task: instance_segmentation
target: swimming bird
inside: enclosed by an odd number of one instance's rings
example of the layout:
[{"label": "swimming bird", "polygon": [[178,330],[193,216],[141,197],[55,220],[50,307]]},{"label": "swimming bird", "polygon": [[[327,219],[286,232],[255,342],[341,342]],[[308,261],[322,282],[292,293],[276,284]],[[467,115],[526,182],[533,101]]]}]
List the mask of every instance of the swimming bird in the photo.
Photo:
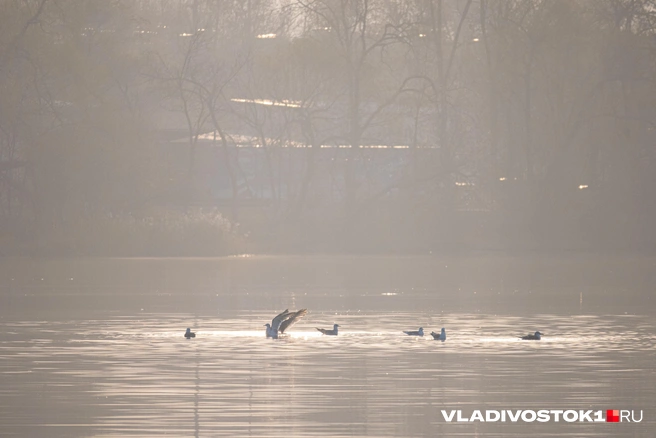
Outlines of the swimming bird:
[{"label": "swimming bird", "polygon": [[307,314],[307,309],[302,309],[295,312],[290,312],[287,308],[285,310],[273,318],[272,322],[265,324],[266,328],[266,336],[276,339],[279,334],[283,334],[286,330],[294,324],[301,318]]},{"label": "swimming bird", "polygon": [[447,339],[446,338],[445,328],[442,328],[440,333],[431,332],[432,337],[433,335],[434,340],[439,340],[443,342]]},{"label": "swimming bird", "polygon": [[531,334],[524,336],[520,337],[520,339],[525,340],[540,340],[541,338],[541,333],[538,331],[536,331],[532,336]]},{"label": "swimming bird", "polygon": [[316,329],[325,335],[337,336],[338,334],[338,329],[339,325],[338,324],[334,324],[332,330],[329,329],[317,328]]},{"label": "swimming bird", "polygon": [[404,333],[410,336],[424,336],[423,328],[421,327],[416,331],[404,331]]},{"label": "swimming bird", "polygon": [[184,333],[184,337],[188,339],[193,338],[195,338],[195,333],[191,332],[189,327],[188,329],[187,327],[185,334]]}]

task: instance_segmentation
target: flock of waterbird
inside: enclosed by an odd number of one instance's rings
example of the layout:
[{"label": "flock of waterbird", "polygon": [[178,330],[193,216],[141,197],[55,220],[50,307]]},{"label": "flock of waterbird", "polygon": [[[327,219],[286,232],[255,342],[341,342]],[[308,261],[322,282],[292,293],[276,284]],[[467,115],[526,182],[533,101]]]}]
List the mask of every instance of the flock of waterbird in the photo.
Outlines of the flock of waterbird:
[{"label": "flock of waterbird", "polygon": [[[289,328],[308,313],[307,309],[303,309],[296,311],[290,311],[286,309],[273,318],[272,322],[265,324],[266,330],[266,337],[276,339],[281,335]],[[332,329],[315,328],[324,335],[333,336],[338,336],[338,324],[334,324]],[[430,333],[434,340],[438,340],[444,342],[446,339],[446,333],[445,328],[441,328],[440,333],[432,332]],[[526,340],[540,340],[542,335],[538,330],[535,333],[519,337],[519,339]],[[423,327],[419,327],[417,331],[402,331],[409,336],[417,336],[424,337],[424,332]],[[184,337],[188,339],[196,337],[195,333],[191,332],[191,328],[187,328]]]}]

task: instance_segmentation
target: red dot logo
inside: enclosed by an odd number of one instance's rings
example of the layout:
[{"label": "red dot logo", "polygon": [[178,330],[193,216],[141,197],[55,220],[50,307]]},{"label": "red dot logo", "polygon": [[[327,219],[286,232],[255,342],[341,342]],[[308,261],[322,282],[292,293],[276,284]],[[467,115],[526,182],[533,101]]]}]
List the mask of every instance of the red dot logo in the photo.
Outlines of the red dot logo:
[{"label": "red dot logo", "polygon": [[607,410],[606,417],[606,422],[619,422],[620,418],[619,416],[620,412],[619,410]]}]

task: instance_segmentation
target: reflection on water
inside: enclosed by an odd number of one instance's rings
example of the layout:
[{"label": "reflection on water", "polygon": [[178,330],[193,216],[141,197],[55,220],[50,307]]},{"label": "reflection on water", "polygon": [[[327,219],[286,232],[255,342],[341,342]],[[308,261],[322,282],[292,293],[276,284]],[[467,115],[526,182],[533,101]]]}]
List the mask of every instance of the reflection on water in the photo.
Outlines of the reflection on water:
[{"label": "reflection on water", "polygon": [[[0,436],[261,436],[514,436],[652,436],[656,420],[656,325],[650,310],[629,314],[611,312],[618,301],[611,297],[606,312],[582,313],[579,308],[580,290],[553,312],[485,312],[485,307],[496,310],[504,303],[504,298],[471,300],[470,309],[448,310],[468,305],[457,296],[433,292],[425,285],[415,291],[397,290],[398,296],[362,287],[275,284],[267,291],[268,274],[252,271],[261,281],[249,284],[228,270],[214,276],[216,288],[199,287],[199,277],[188,276],[190,292],[182,292],[158,282],[156,290],[113,283],[94,285],[91,281],[78,289],[25,285],[4,293],[4,301],[22,312],[0,311]],[[440,409],[536,409],[643,409],[645,418],[641,424],[490,423],[448,424],[442,417]],[[293,327],[288,337],[276,340],[266,338],[263,325],[284,308],[309,307],[310,313]],[[427,333],[447,327],[447,342],[402,335],[402,330],[415,330],[422,325]],[[339,337],[322,336],[314,327],[329,327],[335,322],[341,324]],[[539,330],[545,334],[541,342],[520,341],[517,337]],[[198,335],[189,341],[182,336],[188,326]],[[598,304],[607,299],[586,290]],[[88,287],[93,299],[82,293]],[[93,310],[94,301],[104,306]],[[187,313],[190,306],[201,309]]]}]

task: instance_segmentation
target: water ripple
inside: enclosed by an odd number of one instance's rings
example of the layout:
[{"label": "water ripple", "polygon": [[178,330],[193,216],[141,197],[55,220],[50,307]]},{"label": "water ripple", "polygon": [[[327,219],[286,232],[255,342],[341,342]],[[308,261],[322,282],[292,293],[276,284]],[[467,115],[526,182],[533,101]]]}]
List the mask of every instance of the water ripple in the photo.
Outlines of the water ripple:
[{"label": "water ripple", "polygon": [[[265,338],[262,325],[275,311],[244,314],[225,320],[176,314],[140,315],[136,317],[84,320],[2,322],[0,342],[0,364],[3,430],[9,434],[28,429],[35,435],[68,436],[77,434],[103,436],[152,434],[199,435],[211,430],[213,435],[280,436],[276,430],[281,424],[292,425],[303,436],[397,434],[420,435],[446,427],[438,410],[458,406],[506,408],[509,404],[526,408],[597,406],[600,410],[609,405],[638,405],[656,395],[653,376],[656,340],[653,321],[643,318],[540,315],[529,318],[474,314],[448,314],[423,324],[428,331],[447,326],[447,342],[403,335],[402,330],[413,329],[422,316],[411,312],[330,316],[342,325],[339,337],[326,337],[316,331],[310,317],[295,326],[289,336],[276,340]],[[521,341],[518,336],[538,329],[547,333],[541,342]],[[34,429],[34,419],[47,410],[62,421],[40,422],[40,428]],[[191,319],[198,336],[188,341],[181,335]],[[632,393],[617,397],[619,382],[633,387]],[[400,422],[409,425],[405,431],[392,428]],[[44,400],[27,411],[23,410],[39,399]]]}]

